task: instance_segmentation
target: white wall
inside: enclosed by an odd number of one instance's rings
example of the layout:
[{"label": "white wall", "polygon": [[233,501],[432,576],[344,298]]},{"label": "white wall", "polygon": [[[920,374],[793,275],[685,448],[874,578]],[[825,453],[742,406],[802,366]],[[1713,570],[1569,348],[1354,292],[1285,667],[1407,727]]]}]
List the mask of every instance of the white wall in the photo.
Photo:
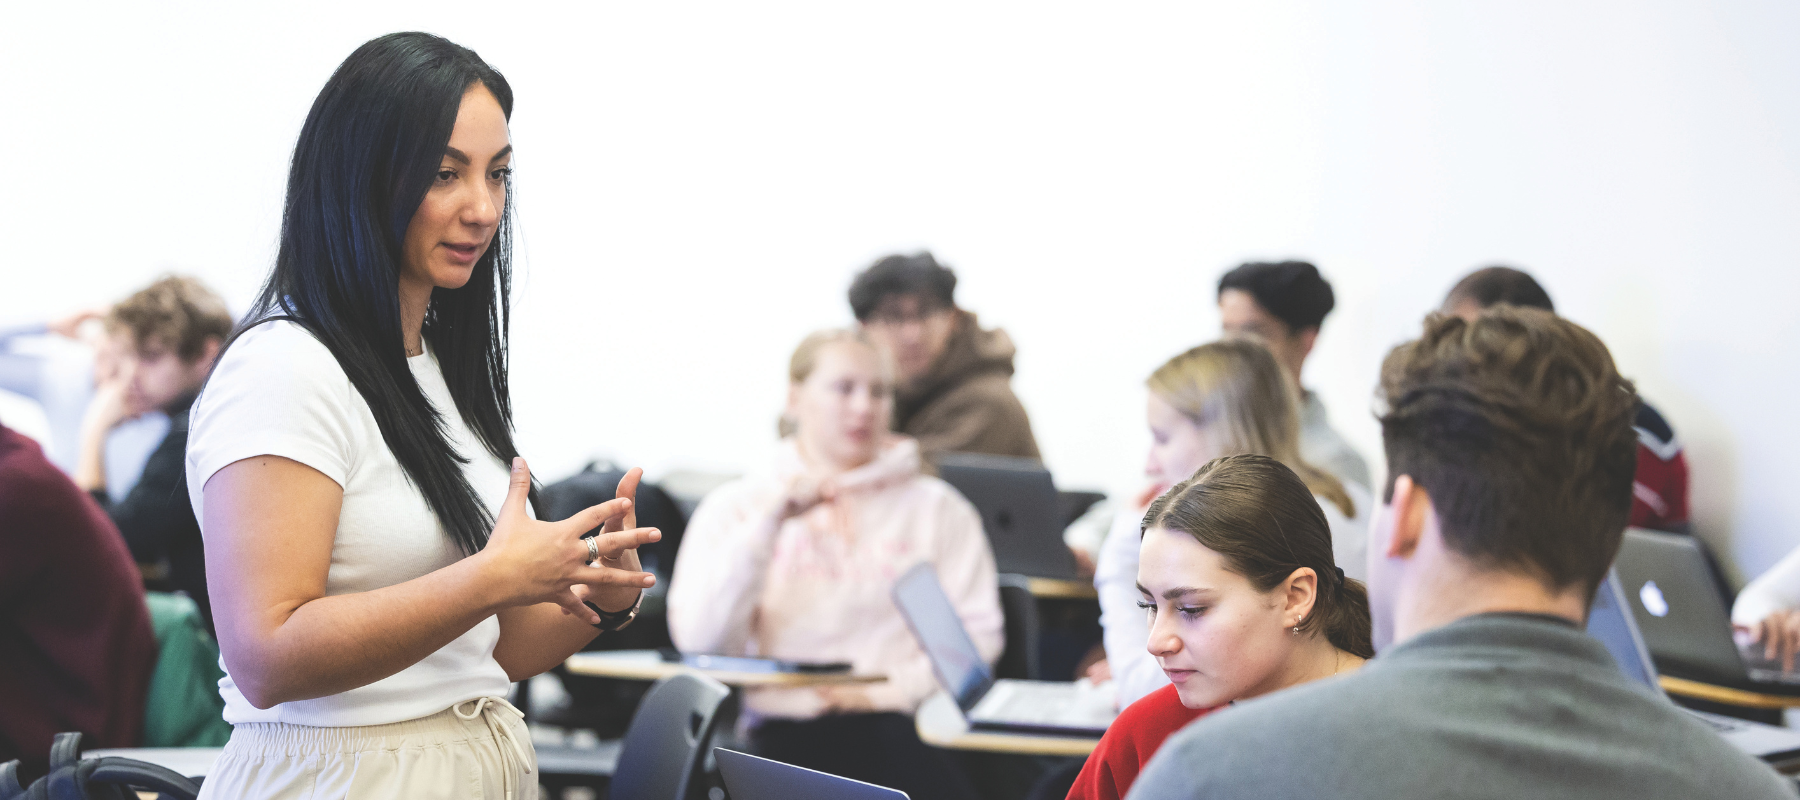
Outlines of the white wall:
[{"label": "white wall", "polygon": [[1142,378],[1165,357],[1215,334],[1215,277],[1243,258],[1302,256],[1321,264],[1341,298],[1307,374],[1341,428],[1376,461],[1379,434],[1368,412],[1377,363],[1464,270],[1497,260],[1532,268],[1570,317],[1595,329],[1688,442],[1698,526],[1747,575],[1800,542],[1800,416],[1792,412],[1800,231],[1800,11],[1790,3],[1360,3],[997,5],[959,3],[759,5],[364,3],[79,6],[43,4],[12,10],[0,36],[0,70],[12,78],[0,132],[6,164],[0,227],[8,242],[0,320],[33,316],[120,295],[170,266],[204,276],[242,308],[272,258],[287,156],[310,101],[334,66],[361,41],[392,29],[432,29],[478,50],[513,81],[524,275],[516,309],[514,378],[522,446],[542,477],[556,477],[596,453],[651,467],[754,468],[770,448],[788,350],[808,330],[849,321],[842,294],[853,271],[891,250],[929,247],[960,271],[962,303],[1009,330],[1022,349],[1016,383],[1061,484],[1129,490],[1140,475]]}]

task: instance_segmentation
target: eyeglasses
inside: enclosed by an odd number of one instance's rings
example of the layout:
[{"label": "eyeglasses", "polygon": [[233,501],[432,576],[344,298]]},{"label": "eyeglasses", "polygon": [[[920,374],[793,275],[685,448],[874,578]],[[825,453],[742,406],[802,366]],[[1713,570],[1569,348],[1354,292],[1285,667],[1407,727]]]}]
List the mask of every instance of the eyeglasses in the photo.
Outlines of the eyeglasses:
[{"label": "eyeglasses", "polygon": [[865,322],[866,325],[897,328],[910,324],[927,322],[949,312],[949,307],[940,305],[918,305],[911,308],[883,308],[873,311]]}]

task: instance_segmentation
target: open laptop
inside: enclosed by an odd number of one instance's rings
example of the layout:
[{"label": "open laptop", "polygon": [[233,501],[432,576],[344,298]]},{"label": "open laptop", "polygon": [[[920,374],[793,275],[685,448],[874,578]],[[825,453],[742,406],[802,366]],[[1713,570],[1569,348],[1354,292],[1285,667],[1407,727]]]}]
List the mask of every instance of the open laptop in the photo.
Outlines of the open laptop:
[{"label": "open laptop", "polygon": [[929,564],[919,564],[901,577],[891,592],[898,607],[929,658],[941,685],[950,693],[972,728],[1086,736],[1101,736],[1116,716],[1113,693],[1084,681],[1058,682],[994,679]]},{"label": "open laptop", "polygon": [[714,754],[727,794],[733,800],[791,800],[795,798],[831,798],[845,800],[908,800],[908,795],[901,791],[862,782],[722,748],[714,748]]},{"label": "open laptop", "polygon": [[[1605,645],[1626,675],[1659,696],[1664,696],[1652,658],[1636,623],[1635,614],[1625,613],[1630,601],[1622,589],[1619,574],[1615,569],[1601,584],[1589,614],[1587,632]],[[1800,731],[1715,714],[1683,709],[1709,725],[1730,743],[1747,753],[1770,762],[1788,763],[1800,758]]]},{"label": "open laptop", "polygon": [[1034,459],[963,453],[950,453],[939,456],[936,462],[939,475],[972,503],[980,515],[1000,572],[1038,577],[1075,580],[1079,577],[1075,558],[1062,539],[1061,503],[1049,472]]},{"label": "open laptop", "polygon": [[1734,638],[1729,612],[1700,541],[1688,536],[1628,528],[1615,565],[1634,616],[1659,670],[1668,675],[1770,694],[1800,695],[1800,673],[1782,671],[1779,664],[1763,657],[1761,647],[1752,644],[1740,645]]}]

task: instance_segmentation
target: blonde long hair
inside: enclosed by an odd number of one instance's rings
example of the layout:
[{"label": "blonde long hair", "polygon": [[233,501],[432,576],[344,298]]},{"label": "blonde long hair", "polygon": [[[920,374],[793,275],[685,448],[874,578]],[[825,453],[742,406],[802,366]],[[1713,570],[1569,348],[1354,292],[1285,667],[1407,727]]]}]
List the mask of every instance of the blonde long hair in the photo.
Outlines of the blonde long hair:
[{"label": "blonde long hair", "polygon": [[1299,393],[1291,378],[1264,345],[1250,338],[1233,338],[1200,345],[1170,359],[1150,375],[1145,383],[1152,392],[1221,441],[1219,455],[1256,454],[1275,459],[1294,471],[1311,492],[1333,503],[1347,517],[1356,517],[1356,508],[1339,479],[1303,461],[1299,451]]}]

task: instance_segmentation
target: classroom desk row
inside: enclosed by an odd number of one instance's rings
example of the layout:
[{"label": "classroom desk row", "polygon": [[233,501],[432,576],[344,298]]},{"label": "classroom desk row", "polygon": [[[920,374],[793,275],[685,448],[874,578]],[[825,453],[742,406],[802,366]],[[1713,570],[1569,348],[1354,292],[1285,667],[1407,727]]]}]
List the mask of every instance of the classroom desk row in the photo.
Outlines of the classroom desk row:
[{"label": "classroom desk row", "polygon": [[[732,687],[793,687],[872,683],[884,680],[881,676],[837,673],[824,674],[748,672],[700,667],[664,660],[657,650],[580,652],[565,662],[571,672],[587,676],[652,681],[687,671],[701,673]],[[1031,755],[1081,757],[1088,755],[1098,743],[1097,738],[1026,734],[972,730],[950,694],[940,691],[927,700],[914,715],[918,736],[927,744],[948,749]],[[1761,694],[1664,676],[1660,683],[1669,694],[1748,708],[1777,709],[1800,707],[1800,697]],[[221,748],[148,748],[88,751],[86,757],[123,756],[160,764],[192,777],[205,777],[220,753]]]}]

